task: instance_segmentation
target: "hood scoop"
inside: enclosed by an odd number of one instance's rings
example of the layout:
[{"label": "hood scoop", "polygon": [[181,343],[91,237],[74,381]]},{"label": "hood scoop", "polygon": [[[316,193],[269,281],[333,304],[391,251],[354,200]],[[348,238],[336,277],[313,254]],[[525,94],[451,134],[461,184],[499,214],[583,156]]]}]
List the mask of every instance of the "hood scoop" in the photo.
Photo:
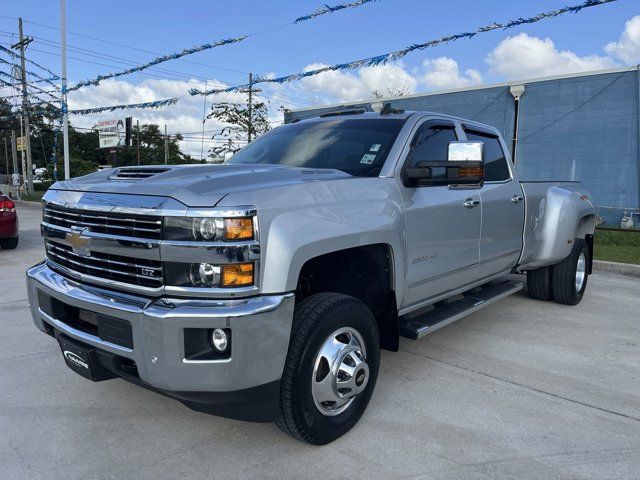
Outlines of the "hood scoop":
[{"label": "hood scoop", "polygon": [[172,170],[172,167],[161,167],[152,166],[148,167],[123,167],[114,169],[109,178],[111,180],[136,180],[145,179],[153,176],[162,173]]}]

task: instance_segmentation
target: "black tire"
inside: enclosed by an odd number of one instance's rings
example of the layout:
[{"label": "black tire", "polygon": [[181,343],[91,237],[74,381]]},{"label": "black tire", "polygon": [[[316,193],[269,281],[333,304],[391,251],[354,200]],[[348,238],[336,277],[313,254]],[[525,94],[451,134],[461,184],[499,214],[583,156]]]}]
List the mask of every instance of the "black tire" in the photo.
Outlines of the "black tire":
[{"label": "black tire", "polygon": [[15,238],[3,239],[0,240],[0,247],[3,249],[13,249],[17,248],[19,239],[20,238],[16,237]]},{"label": "black tire", "polygon": [[527,287],[529,296],[534,299],[544,301],[548,301],[553,299],[552,280],[552,267],[546,266],[533,270],[527,271]]},{"label": "black tire", "polygon": [[[276,424],[284,432],[299,440],[316,445],[328,444],[348,432],[358,421],[366,409],[375,387],[379,366],[380,352],[378,327],[375,319],[369,309],[360,301],[347,295],[335,293],[321,293],[309,296],[297,305],[294,315],[292,333],[282,379],[279,410]],[[322,413],[313,401],[312,384],[316,359],[324,343],[335,332],[344,327],[355,329],[361,336],[366,348],[366,362],[368,366],[368,380],[366,386],[351,402],[344,411],[334,416],[328,416]]]},{"label": "black tire", "polygon": [[[576,239],[571,252],[569,256],[562,261],[553,266],[552,277],[552,287],[554,300],[559,303],[569,305],[575,305],[579,303],[582,298],[587,285],[588,275],[586,270],[589,263],[589,251],[586,243],[584,239]],[[577,279],[576,273],[579,259],[584,254],[585,269],[584,274],[584,279],[580,288],[576,287]]]}]

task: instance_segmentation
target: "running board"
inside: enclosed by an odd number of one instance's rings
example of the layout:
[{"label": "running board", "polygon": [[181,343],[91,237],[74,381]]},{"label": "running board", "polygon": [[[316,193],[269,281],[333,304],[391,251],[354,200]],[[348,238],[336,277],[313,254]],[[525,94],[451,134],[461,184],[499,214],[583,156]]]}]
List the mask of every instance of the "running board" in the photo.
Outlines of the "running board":
[{"label": "running board", "polygon": [[449,302],[445,301],[436,303],[433,309],[423,314],[411,318],[404,317],[400,318],[399,332],[401,336],[416,340],[479,310],[522,289],[524,283],[512,281],[505,281],[497,283],[493,283],[467,291],[462,294],[464,298]]}]

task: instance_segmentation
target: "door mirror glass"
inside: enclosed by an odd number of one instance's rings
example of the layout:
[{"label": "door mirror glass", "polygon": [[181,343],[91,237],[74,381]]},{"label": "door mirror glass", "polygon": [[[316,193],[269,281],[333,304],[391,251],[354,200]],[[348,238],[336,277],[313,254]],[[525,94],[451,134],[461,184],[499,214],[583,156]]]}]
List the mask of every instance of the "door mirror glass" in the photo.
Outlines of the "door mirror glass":
[{"label": "door mirror glass", "polygon": [[448,150],[448,162],[483,162],[484,144],[483,142],[455,141],[449,143]]}]

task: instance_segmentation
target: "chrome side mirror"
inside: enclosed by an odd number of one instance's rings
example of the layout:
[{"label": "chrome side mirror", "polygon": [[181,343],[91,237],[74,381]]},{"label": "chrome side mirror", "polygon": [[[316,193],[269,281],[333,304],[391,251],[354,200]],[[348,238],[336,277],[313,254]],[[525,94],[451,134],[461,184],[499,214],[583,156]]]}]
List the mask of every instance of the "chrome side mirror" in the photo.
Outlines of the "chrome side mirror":
[{"label": "chrome side mirror", "polygon": [[448,151],[448,162],[484,162],[484,142],[458,141],[449,142]]}]

